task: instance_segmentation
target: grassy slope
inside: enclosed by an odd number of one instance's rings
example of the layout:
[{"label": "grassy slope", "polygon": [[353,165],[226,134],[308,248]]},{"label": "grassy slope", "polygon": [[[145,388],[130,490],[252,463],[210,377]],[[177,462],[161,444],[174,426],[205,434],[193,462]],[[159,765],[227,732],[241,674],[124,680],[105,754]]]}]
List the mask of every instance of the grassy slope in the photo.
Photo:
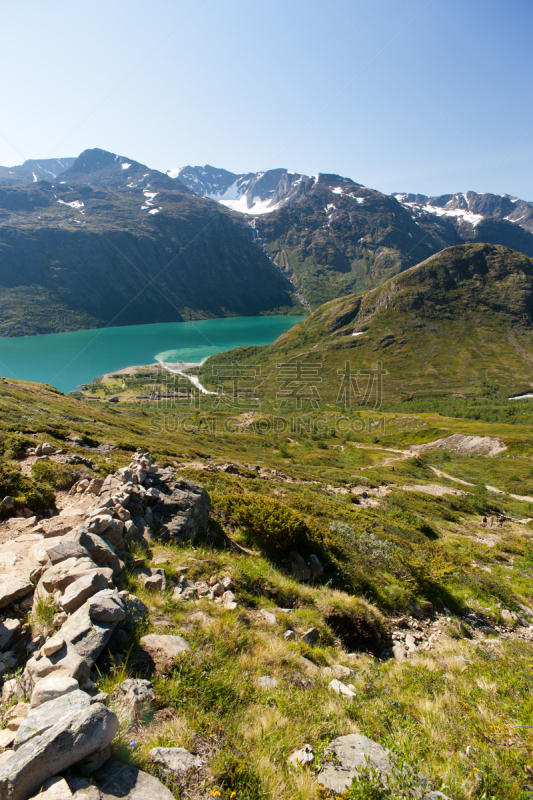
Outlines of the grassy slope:
[{"label": "grassy slope", "polygon": [[386,371],[383,401],[389,403],[423,394],[477,394],[482,386],[516,393],[530,389],[533,352],[531,308],[533,299],[533,262],[526,256],[499,246],[483,245],[466,245],[448,249],[364,295],[353,295],[326,303],[269,347],[237,350],[211,359],[204,365],[202,374],[208,383],[210,369],[224,358],[261,366],[261,380],[258,390],[263,396],[275,397],[278,374],[276,368],[281,362],[296,361],[321,364],[321,394],[326,401],[336,403],[339,387],[338,371],[349,361],[353,369],[371,370],[379,359]]},{"label": "grassy slope", "polygon": [[[113,443],[112,461],[77,447],[71,450],[94,458],[103,473],[127,462],[132,448],[148,447],[158,461],[173,464],[192,462],[182,473],[206,486],[213,500],[211,544],[197,549],[154,542],[149,564],[164,564],[169,578],[183,565],[193,579],[232,573],[240,610],[229,613],[203,600],[197,608],[171,599],[171,592],[148,596],[130,576],[130,585],[151,607],[149,630],[184,634],[198,655],[192,663],[182,663],[169,679],[155,681],[159,714],[134,734],[123,730],[115,754],[154,771],[147,754],[153,746],[178,745],[210,753],[211,778],[205,789],[194,788],[200,798],[218,790],[225,799],[277,796],[303,800],[317,795],[313,770],[292,771],[284,761],[293,749],[310,742],[319,760],[333,737],[358,730],[393,748],[396,753],[418,767],[457,800],[485,797],[526,799],[533,719],[530,698],[531,644],[518,641],[473,647],[455,619],[466,607],[484,611],[488,620],[499,620],[502,607],[520,611],[520,603],[533,606],[531,526],[508,524],[500,541],[490,548],[480,541],[479,513],[486,510],[503,511],[515,517],[529,516],[530,506],[505,496],[489,496],[479,487],[469,496],[434,497],[418,492],[392,491],[377,508],[363,508],[335,490],[351,483],[363,487],[435,483],[431,465],[472,483],[491,483],[517,493],[532,493],[531,419],[525,414],[495,422],[392,410],[381,415],[386,425],[377,433],[342,436],[327,431],[259,434],[253,428],[225,429],[228,412],[214,411],[208,398],[201,409],[190,412],[187,430],[177,430],[176,415],[185,409],[161,404],[94,407],[37,384],[0,382],[1,495],[10,492],[20,504],[41,502],[35,490],[48,501],[55,485],[66,478],[35,467],[33,482],[17,478],[17,457],[24,445],[47,440],[62,446],[70,433],[82,434],[90,444]],[[443,648],[403,664],[376,661],[364,651],[387,624],[388,615],[403,613],[412,599],[428,610],[450,608],[449,643]],[[430,454],[386,463],[406,446],[457,432],[503,437],[509,450],[491,459]],[[328,586],[304,587],[287,575],[286,553],[291,529],[301,553],[318,552],[325,562]],[[323,675],[306,676],[297,660],[302,654],[319,666],[340,663],[352,667],[357,698],[351,703],[332,694]],[[100,687],[110,689],[128,674],[139,674],[136,642],[146,628],[137,630],[123,652],[127,665],[102,676]],[[284,641],[283,633],[290,626],[300,632],[313,625],[321,631],[316,648]],[[339,638],[338,619],[366,633],[356,646]],[[254,551],[257,555],[238,554],[221,546],[223,532]],[[211,455],[215,463],[240,462],[240,476],[207,469]],[[259,621],[253,611],[274,610],[279,621],[275,629]],[[256,680],[265,674],[280,678],[279,686],[265,693]],[[258,479],[254,468],[259,465],[294,478],[290,483],[273,473]],[[211,620],[206,626],[191,620],[192,610],[203,610]],[[276,612],[277,607],[294,608],[289,615]],[[376,413],[362,411],[364,420]]]}]

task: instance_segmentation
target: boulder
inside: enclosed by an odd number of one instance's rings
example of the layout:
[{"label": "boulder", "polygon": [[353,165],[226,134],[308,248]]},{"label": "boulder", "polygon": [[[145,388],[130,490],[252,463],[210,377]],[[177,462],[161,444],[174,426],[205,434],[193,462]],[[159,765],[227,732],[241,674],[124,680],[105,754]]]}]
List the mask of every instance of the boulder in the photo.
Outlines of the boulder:
[{"label": "boulder", "polygon": [[88,679],[90,672],[90,666],[78,653],[71,643],[66,643],[61,649],[49,657],[32,658],[27,662],[24,674],[26,689],[29,694],[38,682],[52,675],[56,677],[67,677],[74,678],[81,685]]},{"label": "boulder", "polygon": [[200,769],[204,762],[198,757],[192,754],[184,748],[180,747],[156,747],[150,751],[149,758],[154,762],[162,766],[163,768],[172,772],[179,777],[184,775],[192,769]]},{"label": "boulder", "polygon": [[107,596],[102,592],[98,593],[98,597],[93,597],[89,602],[89,615],[92,620],[100,622],[118,622],[123,621],[126,617],[126,613],[124,605],[117,593],[113,593],[108,589],[109,595]]},{"label": "boulder", "polygon": [[0,555],[0,608],[8,606],[33,591],[33,585],[30,580],[30,576],[37,563],[25,557],[12,552],[2,552]]},{"label": "boulder", "polygon": [[207,532],[208,521],[211,504],[210,498],[207,492],[202,486],[181,477],[172,488],[170,494],[164,496],[158,501],[153,509],[154,515],[171,538],[181,542],[190,541],[194,544],[201,536]]},{"label": "boulder", "polygon": [[57,636],[53,636],[44,643],[42,647],[42,654],[46,656],[52,655],[63,647],[64,643],[63,639]]},{"label": "boulder", "polygon": [[290,554],[291,569],[294,576],[301,581],[309,581],[311,577],[311,570],[302,556],[297,551],[292,551]]},{"label": "boulder", "polygon": [[73,796],[78,800],[130,800],[174,800],[174,795],[156,778],[132,766],[128,766],[111,758],[104,766],[92,774],[90,779],[69,779],[70,790],[79,789]]},{"label": "boulder", "polygon": [[59,677],[53,676],[43,679],[36,684],[31,696],[30,704],[32,708],[39,706],[52,700],[75,691],[79,689],[78,681],[69,677]]},{"label": "boulder", "polygon": [[308,566],[309,566],[311,580],[317,580],[324,575],[324,568],[318,557],[314,554],[310,554]]},{"label": "boulder", "polygon": [[72,797],[72,793],[65,779],[57,777],[46,781],[41,792],[31,800],[68,800]]},{"label": "boulder", "polygon": [[21,630],[21,622],[17,619],[7,619],[1,622],[0,623],[0,651],[5,651],[9,649],[17,632]]},{"label": "boulder", "polygon": [[141,647],[149,656],[158,672],[166,672],[172,668],[175,658],[192,651],[187,642],[182,637],[175,635],[166,635],[150,634],[141,638],[140,643]]},{"label": "boulder", "polygon": [[46,551],[49,559],[53,565],[64,561],[71,558],[79,559],[84,557],[89,558],[90,556],[89,551],[78,542],[61,542],[50,547]]},{"label": "boulder", "polygon": [[23,722],[18,729],[13,746],[16,751],[32,738],[40,735],[53,726],[83,712],[90,704],[90,697],[78,688],[67,693],[49,700],[29,710]]},{"label": "boulder", "polygon": [[97,703],[89,706],[75,716],[57,723],[40,735],[29,740],[0,765],[0,797],[4,800],[26,800],[34,794],[45,781],[63,771],[92,753],[109,745],[118,730],[119,725],[116,715],[101,704]]},{"label": "boulder", "polygon": [[114,594],[109,590],[105,590],[93,597],[76,611],[73,615],[69,617],[60,630],[59,634],[69,646],[73,648],[84,661],[91,667],[107,644],[116,625],[116,621],[100,621],[92,618],[90,613],[91,603],[107,597]]},{"label": "boulder", "polygon": [[82,606],[85,602],[102,588],[102,578],[98,573],[98,571],[94,570],[79,578],[69,585],[60,601],[61,607],[66,613],[72,613]]}]

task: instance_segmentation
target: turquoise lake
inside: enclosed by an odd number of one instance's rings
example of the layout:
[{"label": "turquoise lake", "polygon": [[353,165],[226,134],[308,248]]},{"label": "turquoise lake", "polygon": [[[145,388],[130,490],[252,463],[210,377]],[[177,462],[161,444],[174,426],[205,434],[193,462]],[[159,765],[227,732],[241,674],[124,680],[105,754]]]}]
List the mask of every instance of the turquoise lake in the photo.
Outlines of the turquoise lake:
[{"label": "turquoise lake", "polygon": [[9,338],[0,338],[0,376],[50,384],[64,392],[68,392],[100,375],[130,366],[151,364],[159,360],[172,361],[199,362],[213,354],[244,345],[264,345],[273,342],[276,338],[302,320],[303,316],[263,316],[214,319],[186,322],[119,327],[36,336]]}]

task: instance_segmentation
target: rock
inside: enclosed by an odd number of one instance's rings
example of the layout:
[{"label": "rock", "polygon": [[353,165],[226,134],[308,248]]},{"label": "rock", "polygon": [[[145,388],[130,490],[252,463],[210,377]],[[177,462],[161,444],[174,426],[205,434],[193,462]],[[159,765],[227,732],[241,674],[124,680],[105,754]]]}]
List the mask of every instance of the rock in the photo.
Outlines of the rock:
[{"label": "rock", "polygon": [[25,719],[30,710],[30,706],[28,703],[20,702],[9,710],[6,716],[8,730],[16,732]]},{"label": "rock", "polygon": [[221,582],[223,586],[226,591],[233,591],[235,587],[234,588],[234,583],[232,578],[231,576],[227,576],[223,578]]},{"label": "rock", "polygon": [[57,448],[53,447],[50,443],[44,443],[41,445],[41,449],[39,455],[51,455],[55,453]]},{"label": "rock", "polygon": [[87,491],[88,491],[96,495],[98,495],[104,483],[104,479],[100,478],[93,478],[90,482]]},{"label": "rock", "polygon": [[212,585],[212,590],[215,596],[220,597],[222,597],[226,590],[222,583],[220,582],[214,582],[216,583]]},{"label": "rock", "polygon": [[338,694],[348,697],[352,698],[356,696],[354,692],[338,679],[334,679],[328,684],[328,688]]},{"label": "rock", "polygon": [[96,564],[103,565],[111,561],[115,558],[116,554],[112,547],[105,541],[105,539],[95,533],[87,532],[81,537],[81,543],[89,552],[91,557]]},{"label": "rock", "polygon": [[144,584],[145,588],[154,591],[162,591],[163,587],[164,578],[160,575],[154,575],[149,577],[144,578]]},{"label": "rock", "polygon": [[0,555],[0,609],[15,602],[29,593],[33,590],[33,585],[30,580],[30,576],[37,563],[25,557],[12,552],[2,552]]},{"label": "rock", "polygon": [[69,645],[73,647],[76,651],[91,667],[97,659],[108,642],[117,623],[113,621],[100,621],[91,617],[90,610],[93,603],[108,597],[118,596],[111,590],[105,590],[95,595],[72,615],[68,619],[60,630],[60,634]]},{"label": "rock", "polygon": [[67,800],[72,797],[72,793],[65,779],[57,777],[46,781],[41,792],[31,800]]},{"label": "rock", "polygon": [[30,704],[32,708],[36,707],[56,698],[75,691],[79,689],[78,681],[69,677],[60,677],[52,676],[38,682],[32,692]]},{"label": "rock", "polygon": [[296,768],[299,764],[304,765],[310,763],[314,760],[314,752],[312,746],[306,743],[302,748],[296,750],[291,753],[287,760],[287,762]]},{"label": "rock", "polygon": [[[87,756],[76,764],[75,768],[77,773],[83,776],[90,777],[93,772],[104,766],[111,756],[111,746],[110,744],[105,747],[94,752]],[[93,702],[91,698],[91,703]]]},{"label": "rock", "polygon": [[292,641],[296,639],[297,638],[296,633],[292,630],[287,630],[284,634],[283,638],[287,641]]},{"label": "rock", "polygon": [[199,757],[195,756],[182,747],[156,747],[150,751],[149,758],[154,762],[162,766],[179,777],[184,775],[192,769],[200,769],[204,762]]},{"label": "rock", "polygon": [[[103,767],[91,775],[91,787],[87,778],[69,782],[72,789],[79,784],[80,792],[78,796],[74,795],[77,800],[122,800],[174,800],[174,795],[158,780],[152,776],[134,767],[126,765],[111,758]],[[84,780],[87,787],[91,793],[87,793],[81,788]]]},{"label": "rock", "polygon": [[181,637],[176,635],[166,635],[150,634],[141,638],[140,643],[142,649],[149,655],[155,666],[157,672],[165,672],[172,668],[173,664],[175,658],[185,653],[191,652],[191,649],[187,642]]},{"label": "rock", "polygon": [[62,648],[64,644],[64,640],[58,636],[54,636],[45,642],[42,647],[42,654],[45,656],[50,656],[52,655]]},{"label": "rock", "polygon": [[28,692],[32,692],[35,685],[40,681],[52,675],[56,677],[71,677],[78,681],[81,686],[89,676],[90,666],[78,653],[70,643],[66,643],[61,649],[49,657],[32,658],[27,662],[24,674]]},{"label": "rock", "polygon": [[74,717],[57,723],[40,735],[33,738],[18,748],[14,754],[0,765],[0,797],[4,800],[26,800],[49,778],[63,771],[92,753],[109,745],[118,730],[119,725],[116,715],[100,704],[93,704]]},{"label": "rock", "polygon": [[87,599],[91,597],[101,589],[102,579],[96,570],[87,574],[70,584],[60,602],[62,609],[69,614],[75,611],[83,605]]},{"label": "rock", "polygon": [[314,676],[319,674],[320,670],[318,666],[316,666],[312,661],[302,656],[298,658],[298,662],[303,670],[310,676]]},{"label": "rock", "polygon": [[201,536],[207,532],[208,521],[211,504],[210,497],[203,487],[184,478],[179,478],[169,495],[165,495],[153,508],[154,515],[159,519],[160,523],[166,530],[170,537],[178,541],[190,541],[194,544]]},{"label": "rock", "polygon": [[16,751],[32,738],[40,735],[53,726],[83,712],[90,704],[90,697],[78,688],[65,694],[56,697],[29,710],[25,719],[18,729],[13,746]]},{"label": "rock", "polygon": [[5,496],[2,501],[1,506],[2,504],[3,509],[10,510],[11,510],[15,507],[15,503],[12,497],[8,496]]},{"label": "rock", "polygon": [[144,586],[150,589],[162,590],[166,589],[166,576],[163,568],[147,567],[143,567],[134,569],[134,575],[140,578]]},{"label": "rock", "polygon": [[275,614],[264,609],[260,612],[263,619],[266,623],[270,625],[275,626],[278,624],[277,621]]},{"label": "rock", "polygon": [[309,558],[309,563],[310,577],[312,581],[317,580],[324,575],[324,569],[319,559],[315,554],[311,554]]},{"label": "rock", "polygon": [[237,602],[233,601],[225,601],[223,604],[224,608],[229,611],[236,610],[238,606]]},{"label": "rock", "polygon": [[47,555],[53,565],[64,561],[71,558],[77,558],[90,557],[89,551],[78,542],[62,542],[47,549]]},{"label": "rock", "polygon": [[17,619],[7,619],[1,622],[0,623],[0,651],[5,651],[9,648],[16,634],[21,628],[21,622]]},{"label": "rock", "polygon": [[11,747],[15,737],[15,731],[11,731],[12,730],[6,729],[8,728],[0,730],[0,751]]},{"label": "rock", "polygon": [[264,689],[272,689],[276,688],[279,682],[276,678],[268,676],[264,676],[259,678],[257,682],[260,687]]},{"label": "rock", "polygon": [[100,594],[97,598],[93,597],[89,602],[89,615],[91,619],[100,622],[120,622],[126,618],[126,613],[124,605],[118,595],[106,597]]},{"label": "rock", "polygon": [[404,661],[406,658],[406,649],[401,642],[396,642],[393,646],[392,651],[395,659],[400,662]]},{"label": "rock", "polygon": [[331,667],[327,667],[323,669],[323,674],[327,677],[332,676],[337,679],[341,679],[350,677],[351,671],[349,668],[342,665],[335,665]]},{"label": "rock", "polygon": [[291,569],[293,574],[299,581],[309,581],[311,577],[311,570],[302,556],[297,551],[293,551],[290,553]]},{"label": "rock", "polygon": [[118,690],[118,696],[114,708],[121,722],[128,725],[128,726],[138,721],[145,722],[147,717],[155,703],[155,694],[152,683],[144,679],[127,679],[120,686]]},{"label": "rock", "polygon": [[314,646],[318,640],[320,635],[318,629],[313,627],[304,632],[301,637],[301,641],[311,646]]},{"label": "rock", "polygon": [[132,630],[142,623],[149,613],[148,607],[136,596],[126,591],[119,592],[119,596],[124,604],[126,611],[126,620],[123,627],[130,632]]},{"label": "rock", "polygon": [[385,748],[360,734],[351,734],[334,739],[326,751],[326,756],[332,756],[334,761],[324,764],[318,776],[318,783],[323,786],[339,794],[349,787],[354,779],[360,775],[360,770],[364,769],[367,765],[376,767],[382,776],[392,776],[392,766],[390,760],[390,752]]}]

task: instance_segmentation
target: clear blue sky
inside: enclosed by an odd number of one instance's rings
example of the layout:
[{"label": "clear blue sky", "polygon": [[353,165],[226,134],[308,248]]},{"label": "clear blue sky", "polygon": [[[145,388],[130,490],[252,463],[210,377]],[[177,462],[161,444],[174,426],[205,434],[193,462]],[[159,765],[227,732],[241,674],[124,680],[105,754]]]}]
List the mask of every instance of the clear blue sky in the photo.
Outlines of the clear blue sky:
[{"label": "clear blue sky", "polygon": [[86,148],[101,147],[161,169],[207,163],[241,173],[282,166],[303,173],[335,172],[382,191],[415,191],[431,194],[469,190],[507,193],[533,200],[531,167],[533,151],[532,61],[533,3],[529,0],[309,0],[92,0],[86,4],[61,0],[30,0],[16,4],[3,3],[0,96],[0,165],[14,165],[28,158],[77,155]]}]

